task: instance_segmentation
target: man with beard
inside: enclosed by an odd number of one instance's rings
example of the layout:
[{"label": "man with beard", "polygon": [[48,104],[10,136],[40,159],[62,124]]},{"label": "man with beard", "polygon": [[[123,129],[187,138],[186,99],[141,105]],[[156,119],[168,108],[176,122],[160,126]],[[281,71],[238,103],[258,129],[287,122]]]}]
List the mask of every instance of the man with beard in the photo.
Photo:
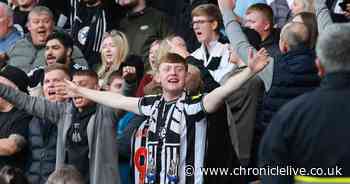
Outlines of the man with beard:
[{"label": "man with beard", "polygon": [[95,69],[100,62],[100,56],[99,52],[101,47],[101,44],[104,33],[116,27],[123,14],[121,8],[113,0],[113,3],[108,0],[104,1],[100,0],[72,0],[72,5],[69,17],[72,31],[73,39],[75,43],[82,51],[84,55],[88,62],[89,67]]},{"label": "man with beard", "polygon": [[[13,65],[21,69],[27,73],[36,67],[45,65],[45,55],[44,57],[45,48],[44,48],[47,41],[48,36],[53,32],[54,26],[53,15],[51,11],[46,7],[41,6],[37,6],[32,9],[28,16],[28,24],[27,24],[29,32],[23,39],[18,40],[14,46],[8,51],[9,59],[10,57],[9,64]],[[72,60],[75,62],[85,66],[87,65],[85,60],[80,50],[75,47],[72,54]]]},{"label": "man with beard", "polygon": [[[57,125],[57,136],[56,169],[65,164],[74,165],[82,175],[86,183],[95,184],[114,184],[119,183],[118,156],[114,124],[119,118],[118,114],[111,108],[97,104],[90,100],[81,96],[76,96],[72,101],[66,102],[52,102],[46,99],[39,97],[33,97],[19,93],[6,86],[0,84],[0,96],[14,104],[18,109],[22,109],[35,116]],[[97,90],[99,89],[98,82],[98,76],[94,71],[88,70],[82,70],[74,73],[72,81],[79,86]],[[130,77],[130,75],[135,75],[135,71],[130,70],[125,66],[123,72],[123,77]],[[48,91],[48,95],[55,94],[65,95],[57,92],[60,88],[60,84],[56,84],[54,89]],[[131,85],[126,82],[124,86],[123,94],[131,94]]]},{"label": "man with beard", "polygon": [[[67,33],[59,31],[55,31],[48,37],[45,49],[45,52],[46,66],[49,66],[58,63],[65,65],[67,67],[69,74],[71,74],[78,70],[84,70],[89,69],[85,66],[82,66],[72,61],[73,41],[72,39]],[[31,87],[35,87],[40,83],[42,83],[44,78],[44,66],[39,67],[34,69],[30,72],[28,74],[30,78],[30,82],[29,86]]]},{"label": "man with beard", "polygon": [[169,22],[166,16],[161,12],[153,8],[146,6],[145,0],[120,0],[119,3],[121,6],[127,8],[128,12],[126,17],[123,18],[120,24],[120,30],[125,33],[128,39],[129,44],[130,48],[130,54],[140,55],[143,58],[144,62],[148,62],[148,58],[147,58],[150,46],[155,40],[163,39],[170,33],[170,29]]}]

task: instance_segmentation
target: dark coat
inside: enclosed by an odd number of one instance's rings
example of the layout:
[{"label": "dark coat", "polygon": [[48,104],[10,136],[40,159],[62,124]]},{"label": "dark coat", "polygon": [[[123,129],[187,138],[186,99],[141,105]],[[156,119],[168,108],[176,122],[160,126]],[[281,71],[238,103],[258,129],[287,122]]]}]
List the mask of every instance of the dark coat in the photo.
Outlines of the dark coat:
[{"label": "dark coat", "polygon": [[30,158],[26,170],[26,174],[28,178],[31,183],[44,184],[51,173],[55,170],[56,154],[57,132],[57,126],[53,124],[44,122],[45,120],[34,117],[29,125],[28,136],[30,151]]},{"label": "dark coat", "polygon": [[[350,72],[344,72],[340,73],[335,73],[327,74],[323,80],[320,87],[293,100],[283,107],[276,115],[266,131],[261,143],[259,154],[260,167],[270,165],[271,167],[280,166],[289,166],[309,169],[313,167],[322,168],[341,168],[342,177],[350,177],[350,147],[346,145],[350,139],[349,131],[350,127],[349,121],[350,105],[347,99],[350,95]],[[276,184],[284,183],[285,184],[293,183],[293,178],[289,177],[275,176],[271,177],[267,176],[262,176],[263,183]]]},{"label": "dark coat", "polygon": [[265,129],[267,125],[276,112],[285,104],[296,97],[312,90],[319,86],[320,80],[317,69],[314,62],[315,60],[315,52],[312,50],[304,47],[300,47],[299,49],[292,50],[285,54],[275,57],[274,67],[273,72],[273,77],[272,84],[270,90],[266,94],[263,100],[263,129]]}]

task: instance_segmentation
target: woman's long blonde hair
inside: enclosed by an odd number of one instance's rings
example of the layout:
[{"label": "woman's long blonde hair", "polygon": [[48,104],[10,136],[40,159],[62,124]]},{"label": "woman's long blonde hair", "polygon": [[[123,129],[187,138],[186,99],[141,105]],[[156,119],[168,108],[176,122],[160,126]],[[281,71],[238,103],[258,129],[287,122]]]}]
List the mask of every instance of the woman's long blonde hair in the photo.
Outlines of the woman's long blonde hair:
[{"label": "woman's long blonde hair", "polygon": [[117,47],[118,48],[117,57],[116,57],[108,71],[106,71],[107,63],[106,59],[103,53],[102,52],[102,46],[100,51],[101,53],[101,58],[102,62],[97,72],[99,79],[107,79],[110,74],[114,71],[118,70],[120,66],[125,60],[128,54],[129,50],[129,46],[128,41],[124,33],[121,32],[116,30],[112,30],[109,32],[105,33],[104,38],[103,36],[102,42],[108,37],[112,38],[112,39],[114,43]]}]

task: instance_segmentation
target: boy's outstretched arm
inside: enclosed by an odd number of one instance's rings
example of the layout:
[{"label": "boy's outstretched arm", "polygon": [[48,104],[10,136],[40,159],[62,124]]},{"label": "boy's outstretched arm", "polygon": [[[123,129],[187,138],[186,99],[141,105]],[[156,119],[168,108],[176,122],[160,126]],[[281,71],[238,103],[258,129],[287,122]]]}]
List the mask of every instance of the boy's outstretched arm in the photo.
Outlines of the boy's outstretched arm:
[{"label": "boy's outstretched arm", "polygon": [[139,115],[141,114],[138,107],[139,98],[133,97],[127,97],[120,94],[111,92],[94,90],[77,86],[77,85],[70,81],[66,80],[63,82],[65,83],[63,88],[57,90],[67,95],[67,97],[73,97],[82,96],[96,102],[97,103],[111,107],[117,109],[125,110],[126,111],[133,112]]}]

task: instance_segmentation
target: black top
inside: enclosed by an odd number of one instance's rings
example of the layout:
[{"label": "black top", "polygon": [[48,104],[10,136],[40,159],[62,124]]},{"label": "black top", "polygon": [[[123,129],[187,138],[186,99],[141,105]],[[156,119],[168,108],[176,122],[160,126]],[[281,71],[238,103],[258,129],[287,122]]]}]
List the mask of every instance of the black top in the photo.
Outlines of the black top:
[{"label": "black top", "polygon": [[273,57],[280,55],[281,53],[279,46],[280,34],[280,29],[276,29],[274,28],[271,32],[269,36],[264,40],[261,42],[260,47],[261,48],[266,48],[269,55]]},{"label": "black top", "polygon": [[78,109],[74,109],[72,120],[72,123],[68,131],[66,145],[67,143],[67,154],[66,163],[75,166],[85,179],[89,179],[89,157],[88,159],[89,151],[89,146],[88,141],[87,128],[89,121],[91,117],[96,111],[96,107],[95,105],[85,109],[81,112],[78,111]]},{"label": "black top", "polygon": [[21,11],[17,6],[14,11],[13,18],[13,24],[16,25],[16,24],[20,26],[24,33],[27,33],[28,31],[27,26],[26,28],[27,19],[29,12],[30,11]]},{"label": "black top", "polygon": [[[24,137],[25,138],[27,138],[28,130],[28,124],[32,118],[31,116],[25,113],[14,108],[11,111],[7,112],[0,112],[0,138],[7,138],[12,134],[18,134]],[[24,168],[26,154],[27,148],[25,147],[22,151],[10,156],[0,156],[0,167],[1,169],[4,165],[8,165],[20,168]]]},{"label": "black top", "polygon": [[50,174],[55,170],[56,156],[57,134],[57,128],[56,124],[54,124],[44,119],[40,119],[34,116],[29,125],[28,134],[28,141],[30,152],[28,162],[26,169],[26,175],[29,180],[31,184],[44,184],[47,180]]},{"label": "black top", "polygon": [[101,2],[103,3],[94,7],[88,7],[82,2],[75,0],[71,8],[70,15],[69,14],[70,19],[72,32],[72,36],[76,45],[80,48],[83,53],[85,58],[88,62],[90,68],[95,69],[101,61],[100,52],[101,43],[105,32],[116,28],[120,20],[124,14],[120,6],[112,0],[106,0]]}]

